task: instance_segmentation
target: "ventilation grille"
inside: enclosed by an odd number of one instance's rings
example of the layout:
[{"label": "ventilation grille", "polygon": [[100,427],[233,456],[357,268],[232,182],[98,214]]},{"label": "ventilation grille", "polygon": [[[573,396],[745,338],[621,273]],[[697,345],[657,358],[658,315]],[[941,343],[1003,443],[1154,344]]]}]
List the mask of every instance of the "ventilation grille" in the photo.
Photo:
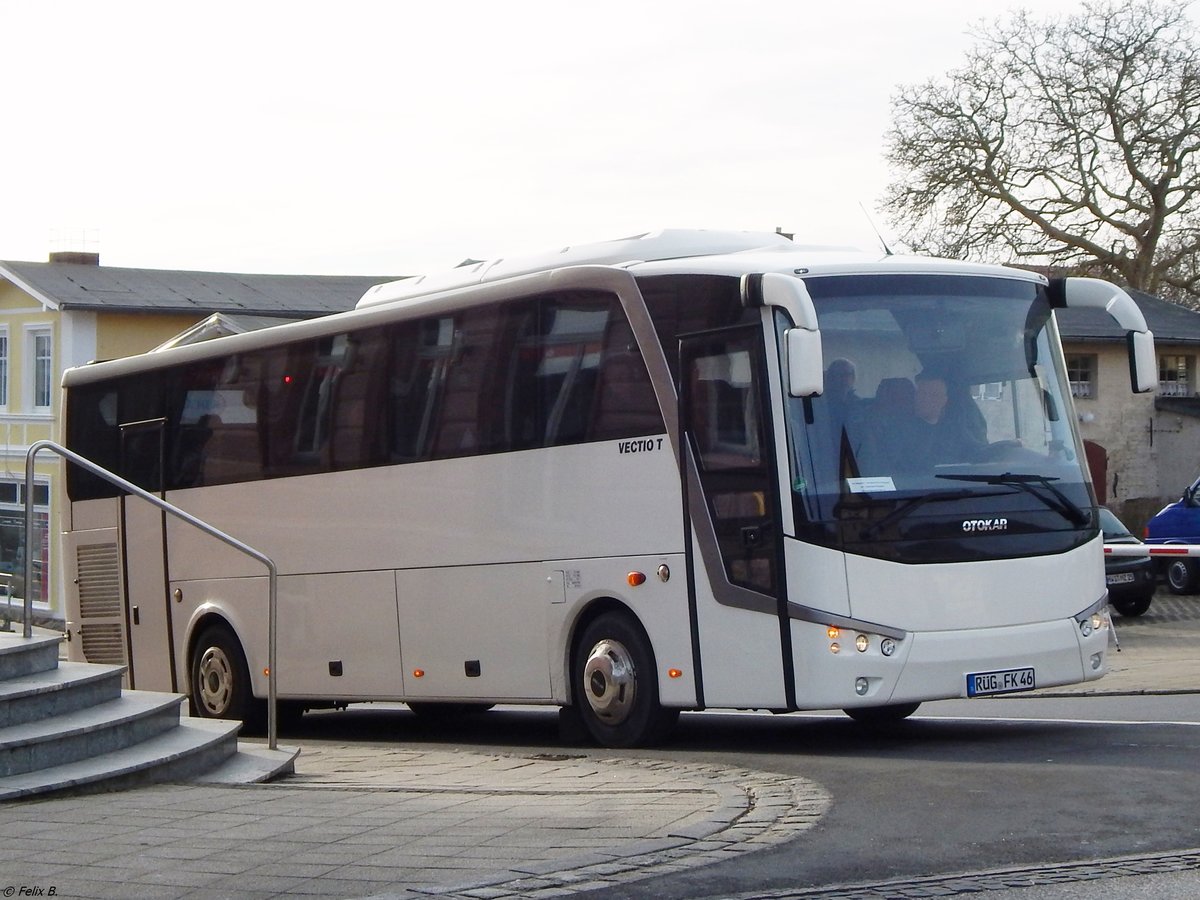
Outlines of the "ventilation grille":
[{"label": "ventilation grille", "polygon": [[81,619],[119,617],[122,611],[120,589],[120,561],[117,543],[79,545],[77,552],[78,593]]},{"label": "ventilation grille", "polygon": [[96,663],[125,665],[124,645],[121,626],[117,624],[96,624],[83,624],[80,629],[80,636],[85,660],[90,663]]}]

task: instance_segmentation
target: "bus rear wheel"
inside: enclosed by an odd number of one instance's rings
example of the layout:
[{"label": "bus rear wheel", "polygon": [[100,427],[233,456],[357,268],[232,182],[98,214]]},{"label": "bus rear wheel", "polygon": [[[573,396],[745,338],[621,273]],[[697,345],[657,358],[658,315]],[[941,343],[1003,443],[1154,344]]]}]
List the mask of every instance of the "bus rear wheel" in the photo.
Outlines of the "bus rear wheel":
[{"label": "bus rear wheel", "polygon": [[900,722],[912,715],[920,707],[920,702],[869,707],[848,708],[843,711],[850,717],[860,723],[872,725],[885,725]]},{"label": "bus rear wheel", "polygon": [[665,709],[660,706],[654,656],[649,640],[639,625],[630,616],[620,613],[605,613],[589,624],[584,630],[577,644],[572,668],[575,700],[585,727],[594,740],[604,746],[618,748],[641,746],[656,741],[666,733],[678,718],[678,709]]},{"label": "bus rear wheel", "polygon": [[237,639],[227,626],[215,625],[205,629],[195,643],[191,658],[192,707],[196,715],[205,718],[241,720],[248,730],[261,730],[265,719],[265,705],[252,695],[249,671],[244,653]]}]

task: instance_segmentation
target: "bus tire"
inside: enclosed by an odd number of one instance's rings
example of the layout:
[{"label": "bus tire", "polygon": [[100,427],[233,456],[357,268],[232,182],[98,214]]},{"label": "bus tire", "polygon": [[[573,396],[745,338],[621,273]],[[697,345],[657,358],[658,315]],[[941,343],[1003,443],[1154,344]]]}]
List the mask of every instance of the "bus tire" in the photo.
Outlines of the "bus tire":
[{"label": "bus tire", "polygon": [[1166,569],[1166,577],[1168,588],[1171,593],[1178,595],[1188,595],[1197,593],[1198,581],[1196,568],[1190,560],[1182,559],[1176,559],[1169,562]]},{"label": "bus tire", "polygon": [[192,709],[197,716],[205,718],[241,720],[249,732],[261,730],[265,721],[265,704],[253,697],[248,666],[240,644],[230,629],[223,625],[212,625],[205,629],[194,644],[191,661]]},{"label": "bus tire", "polygon": [[919,702],[868,707],[847,708],[843,710],[847,715],[859,723],[871,725],[886,725],[900,722],[914,714],[921,704]]},{"label": "bus tire", "polygon": [[649,640],[635,619],[625,613],[609,612],[598,617],[585,627],[577,643],[572,666],[574,693],[579,713],[589,734],[599,745],[616,748],[642,746],[656,741],[666,733],[678,718],[678,710],[660,707],[655,661]]}]

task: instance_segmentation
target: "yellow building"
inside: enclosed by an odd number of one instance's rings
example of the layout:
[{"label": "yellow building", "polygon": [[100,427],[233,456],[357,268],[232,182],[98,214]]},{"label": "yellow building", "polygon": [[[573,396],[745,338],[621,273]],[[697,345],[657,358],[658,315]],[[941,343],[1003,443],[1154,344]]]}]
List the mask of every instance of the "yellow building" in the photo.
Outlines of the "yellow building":
[{"label": "yellow building", "polygon": [[[52,253],[47,263],[0,261],[0,498],[0,571],[13,576],[12,596],[24,597],[24,488],[27,448],[40,439],[59,440],[60,381],[63,370],[92,361],[121,357],[148,351],[184,333],[188,341],[351,309],[368,287],[397,276],[309,276],[242,274],[101,267],[98,253]],[[55,621],[62,617],[60,572],[47,525],[54,520],[59,462],[51,453],[38,457],[32,500],[39,534],[34,551],[34,605],[39,619]],[[0,606],[5,592],[0,586]]]}]

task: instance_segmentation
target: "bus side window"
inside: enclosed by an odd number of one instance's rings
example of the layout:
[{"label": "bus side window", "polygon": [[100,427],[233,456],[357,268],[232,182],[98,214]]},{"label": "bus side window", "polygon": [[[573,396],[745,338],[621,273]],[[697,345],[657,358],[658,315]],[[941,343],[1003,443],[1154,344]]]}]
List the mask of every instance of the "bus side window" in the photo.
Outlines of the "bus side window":
[{"label": "bus side window", "polygon": [[598,441],[664,433],[666,428],[645,364],[630,327],[619,306],[606,337],[595,402],[589,428],[589,439]]},{"label": "bus side window", "polygon": [[436,411],[432,439],[431,456],[436,459],[474,455],[484,450],[497,452],[500,448],[493,424],[497,412],[495,394],[498,383],[503,383],[500,355],[507,318],[502,306],[494,305],[470,310],[460,315],[454,355],[448,368],[440,403]]},{"label": "bus side window", "polygon": [[339,356],[339,369],[330,417],[328,441],[330,464],[334,470],[355,468],[380,463],[385,457],[383,442],[385,413],[384,400],[386,377],[387,341],[383,331],[353,333],[345,337],[346,344]]},{"label": "bus side window", "polygon": [[259,416],[262,382],[261,375],[262,357],[248,354],[227,359],[223,370],[207,402],[209,417],[204,424],[211,429],[211,436],[205,445],[201,479],[202,484],[210,485],[254,480],[263,477],[263,458]]},{"label": "bus side window", "polygon": [[520,313],[520,325],[510,366],[505,402],[505,431],[508,449],[536,448],[577,443],[587,439],[596,390],[604,336],[610,312],[608,298],[594,295],[565,295],[543,297]]},{"label": "bus side window", "polygon": [[427,458],[430,452],[435,419],[456,345],[456,323],[454,317],[443,317],[397,325],[390,332],[392,358],[388,382],[388,457],[395,462],[407,462]]},{"label": "bus side window", "polygon": [[535,310],[526,311],[514,349],[505,405],[505,426],[510,449],[546,447],[659,433],[665,428],[641,354],[616,295],[576,292],[541,297]]},{"label": "bus side window", "polygon": [[[84,457],[111,471],[115,471],[119,465],[120,445],[116,386],[111,384],[98,387],[87,385],[72,389],[68,394],[67,425],[67,444]],[[107,482],[76,466],[67,464],[68,494],[73,501],[117,496],[118,490]]]}]

